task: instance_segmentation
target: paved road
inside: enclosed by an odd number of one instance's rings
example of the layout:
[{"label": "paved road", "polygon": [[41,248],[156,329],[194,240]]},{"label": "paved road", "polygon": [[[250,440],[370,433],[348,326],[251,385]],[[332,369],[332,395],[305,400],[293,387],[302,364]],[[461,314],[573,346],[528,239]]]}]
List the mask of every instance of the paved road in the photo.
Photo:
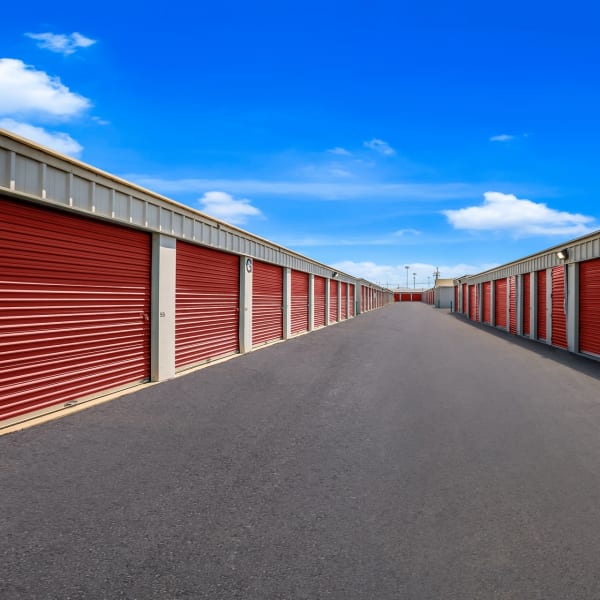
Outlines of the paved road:
[{"label": "paved road", "polygon": [[0,598],[50,600],[310,599],[369,600],[404,599],[600,599],[600,366],[553,349],[484,330],[448,313],[417,305],[393,305],[345,323],[214,366],[50,423],[0,438]]}]

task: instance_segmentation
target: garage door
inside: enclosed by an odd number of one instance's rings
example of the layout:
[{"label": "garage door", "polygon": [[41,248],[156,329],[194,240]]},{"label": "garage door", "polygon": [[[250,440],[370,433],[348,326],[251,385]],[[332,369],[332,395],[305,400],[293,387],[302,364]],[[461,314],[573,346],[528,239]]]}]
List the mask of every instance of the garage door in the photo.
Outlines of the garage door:
[{"label": "garage door", "polygon": [[469,288],[469,318],[474,321],[478,321],[479,319],[478,301],[477,294],[477,286],[472,284]]},{"label": "garage door", "polygon": [[467,299],[468,297],[467,284],[462,284],[462,313],[465,314],[467,313]]},{"label": "garage door", "polygon": [[531,278],[530,273],[523,274],[523,335],[528,336],[530,335],[531,327],[530,311],[531,309],[531,290],[530,286]]},{"label": "garage door", "polygon": [[547,319],[546,314],[546,308],[547,304],[546,299],[546,292],[547,288],[546,279],[546,271],[544,270],[537,271],[537,339],[546,340],[546,323]]},{"label": "garage door", "polygon": [[567,349],[566,311],[565,300],[565,270],[563,265],[552,268],[552,299],[551,316],[552,320],[551,339],[552,345]]},{"label": "garage door", "polygon": [[325,326],[326,322],[325,315],[326,317],[326,279],[319,276],[314,276],[314,328]]},{"label": "garage door", "polygon": [[347,290],[348,286],[346,282],[341,282],[341,316],[342,320],[343,320],[348,318],[347,299]]},{"label": "garage door", "polygon": [[495,291],[495,323],[496,327],[507,328],[507,278],[494,281]]},{"label": "garage door", "polygon": [[352,283],[348,285],[349,295],[349,316],[352,317],[355,315],[355,300],[354,293],[355,287]]},{"label": "garage door", "polygon": [[459,287],[455,285],[454,290],[454,300],[453,311],[458,313],[459,309]]},{"label": "garage door", "polygon": [[517,307],[516,284],[516,277],[511,275],[508,279],[509,291],[509,332],[516,335],[517,329]]},{"label": "garage door", "polygon": [[200,362],[239,351],[239,257],[234,255],[182,242],[177,242],[176,267],[176,329],[175,358],[176,368],[181,369]]},{"label": "garage door", "polygon": [[329,309],[329,323],[338,321],[338,282],[334,280],[330,280]]},{"label": "garage door", "polygon": [[580,310],[579,319],[579,326],[580,350],[586,353],[600,356],[600,259],[593,260],[580,263],[580,268],[579,283],[580,287],[579,296],[579,306]]},{"label": "garage door", "polygon": [[3,315],[0,327],[0,420],[61,408],[68,402],[100,395],[106,391],[131,385],[149,379],[150,369],[151,237],[139,231],[0,198],[0,309]]},{"label": "garage door", "polygon": [[283,271],[282,267],[265,263],[258,261],[254,261],[253,276],[253,291],[252,296],[253,300],[252,315],[252,338],[253,346],[283,338]]},{"label": "garage door", "polygon": [[482,307],[483,317],[483,322],[489,324],[491,323],[491,290],[492,282],[489,281],[482,284],[482,301],[483,309]]},{"label": "garage door", "polygon": [[309,274],[292,269],[291,274],[291,333],[296,334],[308,330],[309,308]]}]

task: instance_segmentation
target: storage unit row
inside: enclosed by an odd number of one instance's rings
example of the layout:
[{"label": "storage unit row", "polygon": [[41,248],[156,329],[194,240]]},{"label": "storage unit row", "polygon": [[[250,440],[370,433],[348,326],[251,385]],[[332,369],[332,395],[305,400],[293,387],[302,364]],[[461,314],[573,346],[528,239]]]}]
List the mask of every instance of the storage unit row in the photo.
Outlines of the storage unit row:
[{"label": "storage unit row", "polygon": [[[171,224],[189,217],[210,232],[211,245],[185,234],[185,226],[180,230],[137,224],[132,216],[110,214],[99,213],[85,206],[75,187],[67,185],[68,202],[56,201],[56,178],[49,177],[50,169],[61,170],[67,181],[86,176],[94,188],[113,185],[125,191],[127,183],[7,134],[0,133],[0,283],[0,427],[147,381],[163,381],[190,367],[335,323],[384,305],[385,291],[371,283],[356,279],[222,223],[132,186],[129,191],[152,205],[173,214],[166,220]],[[248,252],[236,252],[233,245]]]},{"label": "storage unit row", "polygon": [[466,276],[455,280],[454,295],[454,311],[466,315],[469,319],[574,352],[600,359],[600,231],[541,253],[475,276]]},{"label": "storage unit row", "polygon": [[394,292],[394,302],[422,302],[422,292]]}]

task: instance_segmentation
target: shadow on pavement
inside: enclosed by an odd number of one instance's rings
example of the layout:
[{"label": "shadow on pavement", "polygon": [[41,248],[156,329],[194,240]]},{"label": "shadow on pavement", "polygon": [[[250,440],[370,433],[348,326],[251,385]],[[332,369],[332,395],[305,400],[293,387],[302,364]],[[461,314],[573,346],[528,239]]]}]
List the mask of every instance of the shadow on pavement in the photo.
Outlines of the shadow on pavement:
[{"label": "shadow on pavement", "polygon": [[568,351],[533,340],[519,336],[514,335],[507,332],[488,325],[471,321],[464,315],[460,313],[454,313],[448,312],[449,316],[453,317],[473,327],[535,353],[545,358],[578,371],[593,378],[600,380],[600,361],[593,358],[572,353]]}]

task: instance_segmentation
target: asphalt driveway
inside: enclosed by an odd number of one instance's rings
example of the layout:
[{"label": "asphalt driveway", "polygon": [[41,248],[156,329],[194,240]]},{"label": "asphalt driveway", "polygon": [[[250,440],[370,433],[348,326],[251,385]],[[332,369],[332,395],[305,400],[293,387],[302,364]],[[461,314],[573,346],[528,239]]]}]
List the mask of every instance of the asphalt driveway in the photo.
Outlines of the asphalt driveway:
[{"label": "asphalt driveway", "polygon": [[1,600],[306,599],[373,600],[400,599],[598,599],[600,594],[600,364],[554,349],[475,326],[453,315],[421,304],[396,304],[360,317],[187,375],[43,425],[0,437],[0,596]]}]

